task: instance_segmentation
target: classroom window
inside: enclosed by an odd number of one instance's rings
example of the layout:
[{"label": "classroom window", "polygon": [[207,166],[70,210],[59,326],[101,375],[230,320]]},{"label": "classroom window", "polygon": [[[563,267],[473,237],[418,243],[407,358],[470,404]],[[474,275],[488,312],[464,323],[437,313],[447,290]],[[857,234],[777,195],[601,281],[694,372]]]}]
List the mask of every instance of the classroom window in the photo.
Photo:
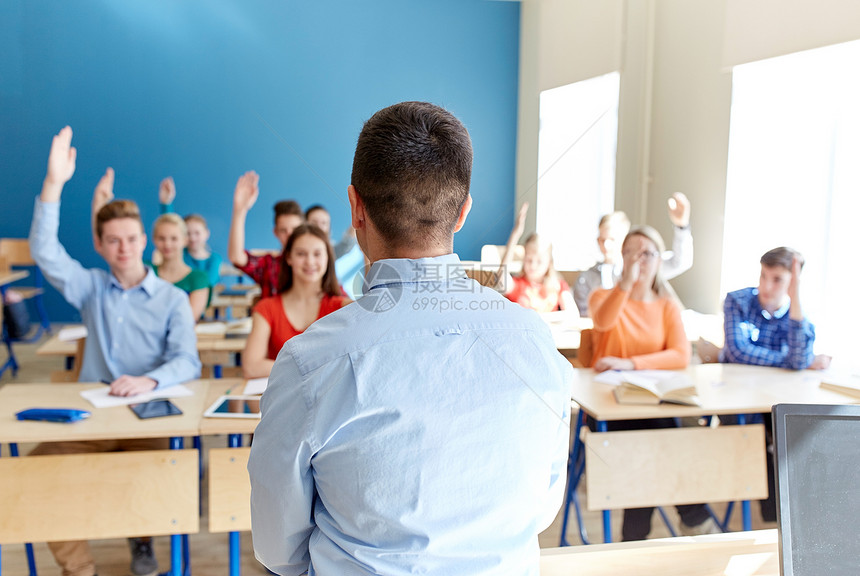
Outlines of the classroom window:
[{"label": "classroom window", "polygon": [[759,273],[758,257],[769,249],[783,244],[801,250],[806,260],[801,285],[803,312],[816,326],[816,352],[834,355],[834,364],[855,371],[860,367],[854,345],[858,317],[856,258],[855,254],[860,200],[860,94],[860,41],[856,41],[734,67],[722,272],[722,293],[757,284]]},{"label": "classroom window", "polygon": [[619,73],[613,73],[545,91],[540,94],[540,119],[536,222],[538,232],[546,235],[553,241],[555,266],[561,270],[582,270],[591,267],[599,256],[596,243],[597,225],[600,216],[614,210],[615,180],[615,163],[617,144],[619,87]]}]

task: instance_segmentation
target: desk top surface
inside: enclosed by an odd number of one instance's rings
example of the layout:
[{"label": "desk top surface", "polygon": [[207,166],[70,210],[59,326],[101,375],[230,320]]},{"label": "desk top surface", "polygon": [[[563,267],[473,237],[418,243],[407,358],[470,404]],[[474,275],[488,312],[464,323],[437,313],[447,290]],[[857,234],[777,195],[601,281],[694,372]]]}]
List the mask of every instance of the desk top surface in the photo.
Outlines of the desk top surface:
[{"label": "desk top surface", "polygon": [[576,369],[572,389],[572,399],[597,420],[617,420],[662,417],[678,417],[729,414],[741,414],[770,412],[773,405],[779,403],[828,404],[849,404],[858,401],[852,397],[820,388],[822,372],[810,370],[795,371],[775,368],[734,364],[701,364],[688,367],[685,371],[696,385],[699,397],[702,403],[701,407],[668,404],[652,405],[621,405],[614,398],[612,385],[593,382],[594,371],[590,369]]},{"label": "desk top surface", "polygon": [[545,549],[541,551],[540,576],[615,576],[623,574],[634,574],[638,576],[723,576],[729,574],[733,576],[779,576],[778,530],[764,530],[751,532],[730,533],[708,536],[649,540],[638,542]]},{"label": "desk top surface", "polygon": [[[230,352],[243,352],[247,340],[247,336],[232,337],[225,337],[198,337],[197,344],[198,352],[207,351]],[[36,353],[39,356],[61,356],[66,357],[75,355],[77,346],[77,340],[66,341],[60,340],[57,334],[55,334],[37,348]]]},{"label": "desk top surface", "polygon": [[[195,392],[193,396],[170,399],[183,411],[182,415],[141,420],[126,406],[106,408],[95,408],[79,394],[82,390],[105,386],[102,384],[72,383],[46,384],[7,384],[0,388],[0,443],[145,438],[158,438],[174,436],[193,436],[198,434],[199,426],[210,381],[201,380],[185,384]],[[30,408],[70,408],[88,410],[92,414],[90,418],[70,424],[46,422],[18,421],[14,413]]]}]

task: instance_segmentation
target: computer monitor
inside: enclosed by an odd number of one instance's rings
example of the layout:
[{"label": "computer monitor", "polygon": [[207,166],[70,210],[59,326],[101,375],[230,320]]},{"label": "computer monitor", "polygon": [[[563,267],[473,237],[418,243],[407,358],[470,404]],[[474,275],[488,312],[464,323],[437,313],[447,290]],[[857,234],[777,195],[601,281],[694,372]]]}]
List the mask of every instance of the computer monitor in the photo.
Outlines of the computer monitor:
[{"label": "computer monitor", "polygon": [[860,405],[815,405],[781,404],[773,406],[773,419],[779,534],[780,567],[782,576],[811,576],[857,574],[860,569]]}]

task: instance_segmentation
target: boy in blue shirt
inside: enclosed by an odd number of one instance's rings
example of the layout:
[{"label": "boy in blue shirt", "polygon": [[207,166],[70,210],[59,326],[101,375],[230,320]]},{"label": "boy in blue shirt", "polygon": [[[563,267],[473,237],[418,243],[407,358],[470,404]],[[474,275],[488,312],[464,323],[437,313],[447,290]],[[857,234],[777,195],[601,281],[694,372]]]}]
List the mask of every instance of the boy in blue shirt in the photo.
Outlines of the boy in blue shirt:
[{"label": "boy in blue shirt", "polygon": [[[88,332],[79,381],[87,382],[109,381],[112,395],[131,396],[170,386],[199,377],[200,371],[192,313],[186,293],[157,277],[145,266],[142,259],[146,238],[137,205],[127,200],[113,201],[102,207],[95,217],[95,247],[108,264],[111,271],[85,268],[68,254],[58,239],[60,199],[63,187],[75,173],[76,149],[71,146],[72,130],[67,126],[54,137],[42,191],[36,202],[30,237],[31,255],[49,282],[80,312]],[[135,439],[42,443],[30,455],[89,453],[113,451],[167,449],[167,439]],[[94,576],[95,564],[86,541],[49,542],[50,548],[64,576]],[[129,539],[132,552],[131,572],[136,576],[158,573],[150,538]],[[109,168],[97,189],[97,194],[113,181],[113,173]]]}]

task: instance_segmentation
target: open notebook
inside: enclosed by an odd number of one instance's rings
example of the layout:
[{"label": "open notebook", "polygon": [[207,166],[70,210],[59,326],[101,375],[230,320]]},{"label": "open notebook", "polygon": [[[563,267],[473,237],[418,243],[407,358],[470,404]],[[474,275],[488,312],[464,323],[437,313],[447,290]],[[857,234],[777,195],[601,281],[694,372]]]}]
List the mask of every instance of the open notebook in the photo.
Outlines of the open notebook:
[{"label": "open notebook", "polygon": [[773,417],[781,575],[786,576],[814,576],[860,574],[860,436],[860,406],[850,405],[829,406],[825,405],[779,404],[773,407]]}]

